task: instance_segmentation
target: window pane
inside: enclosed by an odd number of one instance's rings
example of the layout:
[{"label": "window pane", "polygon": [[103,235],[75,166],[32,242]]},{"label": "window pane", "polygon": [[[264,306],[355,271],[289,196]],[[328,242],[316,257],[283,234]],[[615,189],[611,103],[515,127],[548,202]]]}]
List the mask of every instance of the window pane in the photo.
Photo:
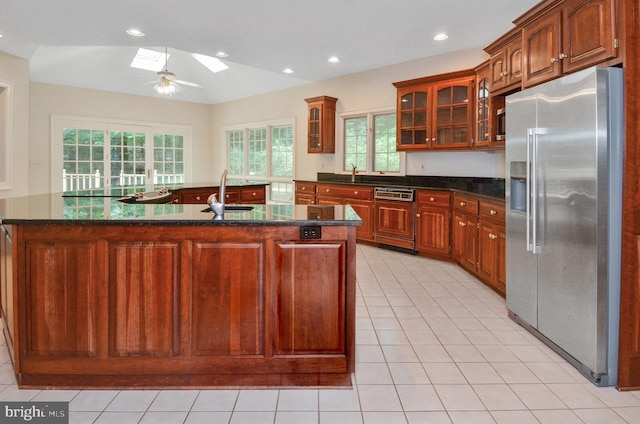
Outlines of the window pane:
[{"label": "window pane", "polygon": [[104,157],[103,152],[104,146],[104,131],[100,130],[96,130],[75,128],[63,128],[63,191],[87,190],[104,187]]},{"label": "window pane", "polygon": [[174,147],[178,139],[182,140],[182,136],[170,134],[154,134],[154,155],[153,153],[154,162],[153,167],[154,171],[153,180],[154,188],[162,187],[168,184],[184,182],[184,164],[182,155],[178,156]]},{"label": "window pane", "polygon": [[267,151],[266,128],[259,129],[253,129],[249,131],[249,146],[248,144],[249,154],[248,170],[250,176],[266,176],[267,160]]},{"label": "window pane", "polygon": [[344,136],[345,144],[345,149],[344,170],[350,171],[354,165],[361,171],[366,171],[367,147],[367,119],[365,115],[364,117],[349,118],[345,119],[345,132]]},{"label": "window pane", "polygon": [[400,153],[396,151],[396,114],[386,114],[384,115],[378,115],[374,117],[374,171],[391,172],[400,172]]},{"label": "window pane", "polygon": [[227,133],[228,155],[228,172],[233,175],[244,175],[244,133],[241,129],[237,131],[231,131]]},{"label": "window pane", "polygon": [[290,125],[286,127],[276,127],[272,129],[272,147],[271,151],[272,161],[272,176],[289,177],[293,177],[293,129]]}]

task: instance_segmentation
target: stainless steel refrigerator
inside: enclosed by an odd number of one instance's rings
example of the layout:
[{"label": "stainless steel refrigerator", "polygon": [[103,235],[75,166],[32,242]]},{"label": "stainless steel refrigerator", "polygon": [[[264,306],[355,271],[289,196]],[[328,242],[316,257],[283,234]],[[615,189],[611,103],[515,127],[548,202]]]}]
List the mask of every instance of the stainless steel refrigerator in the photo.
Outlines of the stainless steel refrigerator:
[{"label": "stainless steel refrigerator", "polygon": [[619,318],[622,170],[622,95],[622,70],[617,68],[590,68],[508,96],[506,100],[506,177],[507,233],[506,248],[507,276],[506,303],[511,317],[541,339],[576,367],[597,386],[616,386]]}]

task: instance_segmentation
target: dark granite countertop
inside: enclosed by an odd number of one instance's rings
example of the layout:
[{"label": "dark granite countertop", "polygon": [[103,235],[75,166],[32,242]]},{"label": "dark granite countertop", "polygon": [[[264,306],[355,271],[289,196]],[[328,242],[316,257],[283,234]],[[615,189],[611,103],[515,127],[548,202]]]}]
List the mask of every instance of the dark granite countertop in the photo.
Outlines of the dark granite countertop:
[{"label": "dark granite countertop", "polygon": [[214,214],[208,211],[208,204],[135,204],[123,203],[112,197],[63,197],[62,193],[56,193],[12,198],[8,199],[0,199],[0,223],[10,225],[150,225],[181,226],[193,225],[202,226],[216,225],[239,226],[293,226],[312,225],[335,226],[355,226],[362,225],[362,221],[350,206],[336,205],[242,205],[242,207],[251,207],[251,210],[242,210],[226,211],[222,219],[216,219]]},{"label": "dark granite countertop", "polygon": [[356,182],[351,182],[351,175],[324,173],[317,173],[317,180],[295,180],[298,181],[305,181],[317,183],[331,183],[353,185],[384,186],[391,187],[402,187],[418,189],[426,189],[445,190],[472,194],[493,199],[498,199],[503,200],[505,196],[505,180],[498,178],[474,177],[450,177],[428,176],[409,176],[399,177],[368,175],[356,175]]}]

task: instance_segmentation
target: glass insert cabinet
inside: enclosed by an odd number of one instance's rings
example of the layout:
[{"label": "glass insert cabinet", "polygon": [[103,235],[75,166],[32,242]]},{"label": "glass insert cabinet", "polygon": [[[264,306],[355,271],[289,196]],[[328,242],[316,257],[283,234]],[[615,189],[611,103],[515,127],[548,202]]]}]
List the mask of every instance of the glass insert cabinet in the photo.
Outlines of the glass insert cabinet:
[{"label": "glass insert cabinet", "polygon": [[319,96],[305,99],[308,105],[308,153],[335,153],[335,134],[336,108],[337,98],[328,96]]},{"label": "glass insert cabinet", "polygon": [[397,129],[397,150],[456,149],[473,147],[474,98],[476,74],[474,69],[394,83],[397,90]]}]

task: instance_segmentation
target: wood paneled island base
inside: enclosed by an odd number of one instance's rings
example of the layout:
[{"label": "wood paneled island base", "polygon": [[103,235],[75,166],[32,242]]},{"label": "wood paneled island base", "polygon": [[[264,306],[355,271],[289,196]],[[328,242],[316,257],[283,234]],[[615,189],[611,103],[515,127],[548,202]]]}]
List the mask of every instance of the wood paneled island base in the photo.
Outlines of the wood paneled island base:
[{"label": "wood paneled island base", "polygon": [[13,327],[5,324],[5,336],[11,348],[17,381],[20,388],[142,388],[350,386],[355,354],[355,225],[309,223],[321,227],[320,239],[301,239],[304,223],[282,224],[228,222],[190,225],[117,225],[113,222],[108,225],[11,225],[4,222],[10,242],[4,242],[5,250],[13,248],[13,305],[2,310],[6,324],[9,314],[15,319]]}]

